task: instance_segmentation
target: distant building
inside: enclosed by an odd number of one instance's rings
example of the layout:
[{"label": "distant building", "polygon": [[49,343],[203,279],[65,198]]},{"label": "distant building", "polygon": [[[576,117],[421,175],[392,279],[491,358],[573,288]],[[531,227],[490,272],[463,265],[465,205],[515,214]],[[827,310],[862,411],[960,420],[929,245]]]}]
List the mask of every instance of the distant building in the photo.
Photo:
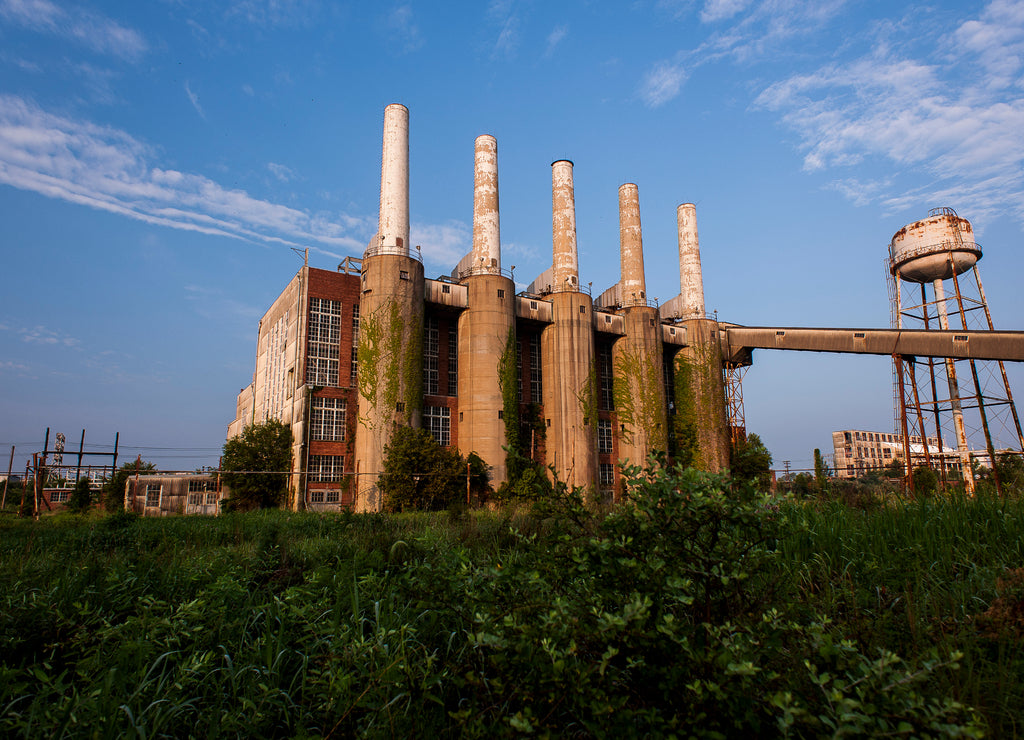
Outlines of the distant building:
[{"label": "distant building", "polygon": [[220,511],[220,499],[228,497],[229,493],[225,487],[219,485],[218,476],[209,474],[177,474],[173,475],[147,475],[133,476],[126,481],[124,510],[147,516],[196,515],[217,515]]},{"label": "distant building", "polygon": [[[860,430],[833,431],[834,464],[835,476],[842,478],[856,478],[872,471],[879,471],[891,465],[894,460],[898,460],[906,467],[902,439],[899,434]],[[937,437],[927,437],[928,458],[938,471],[943,462],[947,471],[959,476],[961,467],[957,449],[940,443]],[[910,453],[913,468],[926,463],[925,447],[920,436],[910,436]]]}]

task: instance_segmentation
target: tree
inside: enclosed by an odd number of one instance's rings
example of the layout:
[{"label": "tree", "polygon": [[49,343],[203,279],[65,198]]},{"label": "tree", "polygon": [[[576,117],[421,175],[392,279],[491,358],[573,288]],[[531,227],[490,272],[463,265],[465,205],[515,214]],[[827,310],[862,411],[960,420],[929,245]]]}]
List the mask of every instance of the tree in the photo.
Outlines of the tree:
[{"label": "tree", "polygon": [[922,497],[934,494],[937,488],[938,478],[936,472],[928,466],[920,466],[913,469],[913,488],[915,495]]},{"label": "tree", "polygon": [[[410,510],[442,510],[465,500],[467,461],[458,452],[440,446],[428,431],[399,425],[395,430],[386,448],[383,470],[377,482],[382,495],[384,510],[394,512]],[[470,488],[478,491],[487,490],[489,478],[487,467],[478,456],[471,454],[469,462],[470,472]]]},{"label": "tree", "polygon": [[741,482],[754,482],[759,490],[766,491],[771,487],[771,472],[772,456],[757,434],[750,434],[744,439],[737,442],[732,449],[730,469],[732,477]]},{"label": "tree", "polygon": [[223,447],[222,468],[222,480],[229,487],[231,492],[226,505],[231,510],[245,510],[277,507],[283,502],[287,487],[292,458],[292,435],[290,427],[275,419],[269,419],[263,423],[247,425],[239,435],[228,440]]},{"label": "tree", "polygon": [[68,500],[67,508],[74,513],[84,513],[88,510],[92,503],[92,492],[90,486],[90,481],[86,476],[78,479]]},{"label": "tree", "polygon": [[814,448],[814,476],[816,485],[819,492],[824,492],[827,488],[830,471],[819,448]]},{"label": "tree", "polygon": [[102,496],[103,504],[107,511],[112,512],[122,511],[124,507],[124,500],[126,483],[137,471],[141,474],[155,471],[155,464],[144,461],[140,457],[135,461],[124,463],[110,478],[106,479],[102,489]]},{"label": "tree", "polygon": [[884,470],[885,476],[891,478],[903,478],[905,473],[902,459],[894,458],[888,466]]}]

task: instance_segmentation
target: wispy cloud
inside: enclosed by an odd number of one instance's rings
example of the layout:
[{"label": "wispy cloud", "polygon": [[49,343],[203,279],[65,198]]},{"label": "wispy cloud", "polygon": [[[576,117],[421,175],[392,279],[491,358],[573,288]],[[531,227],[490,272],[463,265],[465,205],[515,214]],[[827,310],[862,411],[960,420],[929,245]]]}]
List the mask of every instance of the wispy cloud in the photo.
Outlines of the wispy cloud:
[{"label": "wispy cloud", "polygon": [[491,0],[488,6],[487,15],[492,26],[497,28],[497,35],[492,47],[492,58],[510,58],[514,57],[519,45],[519,18],[515,8],[515,0]]},{"label": "wispy cloud", "polygon": [[225,14],[229,18],[241,18],[255,25],[267,27],[294,26],[305,26],[312,22],[319,15],[320,5],[319,0],[236,0],[229,5]]},{"label": "wispy cloud", "polygon": [[660,62],[646,74],[641,84],[639,93],[644,102],[650,107],[656,108],[675,98],[679,93],[687,77],[686,70],[679,64],[668,62]]},{"label": "wispy cloud", "polygon": [[0,96],[0,183],[162,226],[265,243],[312,247],[336,257],[326,246],[348,250],[365,247],[367,219],[343,214],[314,213],[254,198],[243,190],[229,189],[204,176],[162,168],[153,149],[120,130],[46,112],[32,102],[16,96]]},{"label": "wispy cloud", "polygon": [[421,247],[425,265],[435,271],[448,272],[470,248],[472,243],[472,228],[462,221],[452,220],[442,224],[410,224],[410,236],[412,243]]},{"label": "wispy cloud", "polygon": [[205,120],[206,119],[206,115],[199,102],[199,99],[197,94],[193,92],[188,81],[185,81],[184,85],[184,89],[189,100],[193,107],[201,118]]},{"label": "wispy cloud", "polygon": [[88,10],[74,7],[63,7],[47,0],[0,0],[0,20],[38,32],[72,40],[96,52],[120,57],[129,60],[139,59],[147,50],[149,46],[142,34],[111,19]]},{"label": "wispy cloud", "polygon": [[418,26],[415,21],[413,14],[412,5],[404,4],[393,9],[389,14],[387,20],[387,25],[391,33],[395,34],[400,41],[404,52],[409,53],[415,51],[423,46],[424,40]]},{"label": "wispy cloud", "polygon": [[563,24],[555,27],[548,36],[546,40],[546,45],[543,57],[551,57],[557,47],[565,38],[568,34],[568,26]]},{"label": "wispy cloud", "polygon": [[32,327],[19,329],[17,332],[25,343],[45,345],[54,345],[72,348],[81,345],[80,340],[56,331],[52,330],[40,325]]},{"label": "wispy cloud", "polygon": [[737,14],[744,10],[750,5],[751,0],[708,0],[700,12],[700,20],[706,23],[714,22],[734,17]]},{"label": "wispy cloud", "polygon": [[295,179],[296,179],[296,173],[291,169],[283,165],[271,162],[266,165],[268,169],[279,181],[286,183]]},{"label": "wispy cloud", "polygon": [[[928,173],[934,180],[928,190],[912,195],[914,204],[924,199],[936,202],[947,195],[979,217],[997,209],[1008,209],[1024,220],[1024,93],[1019,84],[1020,52],[1024,37],[1024,3],[998,0],[987,7],[980,19],[967,21],[945,39],[949,55],[925,61],[901,57],[886,44],[880,44],[869,54],[844,64],[832,64],[807,74],[794,75],[762,90],[754,105],[775,112],[799,135],[806,171],[816,171],[856,165],[869,158],[880,158],[893,166]],[[896,193],[880,184],[858,182],[856,191],[848,193],[859,203],[870,197],[896,207],[907,202],[905,193]]]}]

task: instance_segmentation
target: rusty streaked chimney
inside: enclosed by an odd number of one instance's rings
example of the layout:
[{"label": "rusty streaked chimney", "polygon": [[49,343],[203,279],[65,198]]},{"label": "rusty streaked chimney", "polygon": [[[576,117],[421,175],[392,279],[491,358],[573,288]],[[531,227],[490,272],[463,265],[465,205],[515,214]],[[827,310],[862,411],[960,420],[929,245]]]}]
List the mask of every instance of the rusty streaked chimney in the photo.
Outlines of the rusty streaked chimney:
[{"label": "rusty streaked chimney", "polygon": [[627,183],[619,187],[619,195],[621,283],[622,306],[646,305],[644,265],[638,191],[637,184]]},{"label": "rusty streaked chimney", "polygon": [[698,234],[695,207],[693,203],[685,203],[677,207],[678,240],[680,279],[680,292],[683,300],[681,313],[684,318],[705,316],[705,307]]},{"label": "rusty streaked chimney", "polygon": [[408,136],[409,114],[407,107],[400,104],[390,104],[385,109],[384,119],[378,238],[378,246],[385,252],[409,255],[409,140]]},{"label": "rusty streaked chimney", "polygon": [[472,270],[500,274],[500,234],[497,155],[496,139],[489,134],[476,137],[475,144],[473,220]]},{"label": "rusty streaked chimney", "polygon": [[578,289],[578,263],[573,174],[573,163],[568,160],[560,160],[552,163],[552,205],[553,227],[553,257],[552,286],[555,291],[569,289],[574,291]]}]

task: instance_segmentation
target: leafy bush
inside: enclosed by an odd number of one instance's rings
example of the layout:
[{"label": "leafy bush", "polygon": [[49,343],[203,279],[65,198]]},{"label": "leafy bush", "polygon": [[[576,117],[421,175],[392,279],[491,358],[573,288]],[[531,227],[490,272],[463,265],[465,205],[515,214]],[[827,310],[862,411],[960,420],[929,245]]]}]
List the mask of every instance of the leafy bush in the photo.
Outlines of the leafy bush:
[{"label": "leafy bush", "polygon": [[443,510],[466,501],[467,464],[469,468],[470,492],[482,497],[488,490],[489,470],[481,458],[472,452],[468,461],[455,450],[440,446],[428,431],[399,425],[395,429],[385,451],[384,468],[377,484],[383,495],[383,509],[388,512],[396,512],[416,510],[429,511]]},{"label": "leafy bush", "polygon": [[230,510],[245,510],[277,507],[284,501],[292,459],[292,433],[290,427],[275,419],[269,419],[263,423],[247,425],[239,435],[228,440],[224,445],[222,460],[222,480],[230,489],[231,493],[225,506]]}]

